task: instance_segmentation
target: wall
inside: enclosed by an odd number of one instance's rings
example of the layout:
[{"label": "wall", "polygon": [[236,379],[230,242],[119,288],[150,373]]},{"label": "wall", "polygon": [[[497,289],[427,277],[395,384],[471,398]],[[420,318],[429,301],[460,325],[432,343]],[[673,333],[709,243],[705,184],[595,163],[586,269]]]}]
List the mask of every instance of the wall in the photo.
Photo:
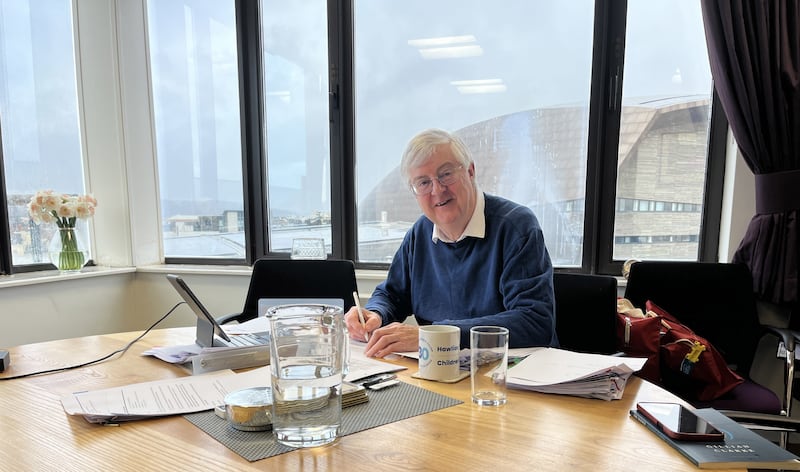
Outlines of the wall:
[{"label": "wall", "polygon": [[[244,303],[249,284],[249,268],[196,268],[164,267],[145,267],[141,269],[86,277],[48,274],[44,279],[21,284],[19,276],[0,277],[0,348],[51,340],[115,332],[142,331],[168,312],[181,299],[165,278],[166,273],[180,274],[210,312],[216,317],[240,311]],[[157,327],[194,326],[196,317],[184,303]],[[385,275],[381,272],[358,271],[359,292],[365,301],[376,285]]]}]

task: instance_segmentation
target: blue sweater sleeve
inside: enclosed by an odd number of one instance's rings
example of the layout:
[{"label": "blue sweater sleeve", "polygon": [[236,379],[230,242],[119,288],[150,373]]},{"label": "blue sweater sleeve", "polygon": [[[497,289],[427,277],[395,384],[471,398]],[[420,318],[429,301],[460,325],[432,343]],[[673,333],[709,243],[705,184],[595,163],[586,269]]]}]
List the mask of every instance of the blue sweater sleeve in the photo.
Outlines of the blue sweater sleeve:
[{"label": "blue sweater sleeve", "polygon": [[[407,317],[412,315],[411,302],[410,264],[415,234],[413,227],[406,234],[390,265],[386,279],[377,286],[365,306],[366,309],[380,314],[384,325],[394,322],[404,322]],[[420,224],[419,220],[416,225]]]}]

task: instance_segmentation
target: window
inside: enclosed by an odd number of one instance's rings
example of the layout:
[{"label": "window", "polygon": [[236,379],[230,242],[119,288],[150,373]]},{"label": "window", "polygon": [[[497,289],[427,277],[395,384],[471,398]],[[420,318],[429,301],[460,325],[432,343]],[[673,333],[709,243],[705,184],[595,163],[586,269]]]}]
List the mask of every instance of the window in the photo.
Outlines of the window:
[{"label": "window", "polygon": [[[132,115],[138,129],[154,130],[163,254],[168,263],[248,264],[261,257],[288,257],[294,237],[322,237],[331,257],[353,259],[360,268],[386,268],[407,229],[421,215],[415,200],[399,177],[399,159],[410,136],[427,127],[440,127],[459,133],[473,150],[481,189],[528,205],[539,217],[556,268],[617,274],[627,258],[715,259],[727,125],[714,101],[698,0],[573,0],[568,2],[376,0],[147,0],[144,4],[144,26],[128,24],[118,8],[114,32],[146,44],[146,64],[134,64],[137,54],[124,55],[121,81],[130,69],[149,71],[149,84],[136,83],[136,98],[150,90],[149,103]],[[84,192],[79,106],[92,87],[78,87],[72,40],[73,19],[70,0],[0,2],[0,124],[4,178],[0,219],[11,227],[0,258],[3,272],[50,267],[38,242],[49,238],[30,225],[24,205],[35,190],[51,187],[70,193]],[[150,243],[148,261],[158,257]]]},{"label": "window", "polygon": [[[616,198],[639,200],[639,211],[623,213],[619,211],[615,214],[613,259],[665,259],[696,260],[700,257],[699,238],[707,176],[706,172],[713,88],[706,47],[697,47],[705,42],[700,6],[698,1],[652,0],[628,1],[625,58],[624,84],[622,90],[622,109],[618,153]],[[641,238],[642,233],[664,235],[657,239],[643,239],[623,244],[615,243],[629,236]],[[665,206],[672,208],[667,214],[657,210]]]},{"label": "window", "polygon": [[[445,128],[462,137],[474,154],[480,189],[530,206],[541,222],[551,257],[557,266],[581,266],[590,98],[594,6],[591,0],[560,2],[533,2],[525,0],[497,2],[360,0],[354,2],[354,45],[355,149],[357,176],[358,259],[362,262],[389,262],[408,228],[422,214],[398,172],[400,157],[409,138],[426,127]],[[581,205],[567,204],[580,199]]]},{"label": "window", "polygon": [[164,253],[165,257],[236,259],[245,260],[245,248],[241,141],[236,29],[236,20],[233,0],[154,0],[147,2],[147,10],[153,106],[158,164]]},{"label": "window", "polygon": [[85,192],[78,104],[75,55],[73,41],[71,0],[47,0],[43,1],[0,1],[0,119],[2,155],[10,247],[10,264],[4,264],[3,271],[9,273],[12,265],[19,271],[41,268],[51,268],[47,245],[56,229],[56,225],[36,225],[28,215],[27,204],[36,191],[49,189],[58,193],[81,194]]},{"label": "window", "polygon": [[[246,252],[239,95],[240,91],[237,58],[235,5],[233,1],[187,0],[179,2],[161,0],[148,2],[154,104],[158,152],[165,258],[213,258],[245,260]],[[254,167],[265,174],[255,182],[266,182],[266,196],[250,210],[265,215],[269,230],[268,252],[289,254],[294,237],[322,237],[331,248],[331,191],[328,81],[327,20],[324,0],[304,2],[266,1],[259,8],[261,31],[261,99],[254,98],[252,103],[263,103],[262,116],[263,148],[252,155],[253,160],[264,157],[266,165]]]},{"label": "window", "polygon": [[324,239],[329,253],[332,248],[330,147],[327,20],[325,0],[305,0],[301,2],[288,2],[284,0],[261,0],[261,42],[263,46],[263,84],[268,200],[269,249],[275,253],[290,253],[293,238],[311,237]]}]

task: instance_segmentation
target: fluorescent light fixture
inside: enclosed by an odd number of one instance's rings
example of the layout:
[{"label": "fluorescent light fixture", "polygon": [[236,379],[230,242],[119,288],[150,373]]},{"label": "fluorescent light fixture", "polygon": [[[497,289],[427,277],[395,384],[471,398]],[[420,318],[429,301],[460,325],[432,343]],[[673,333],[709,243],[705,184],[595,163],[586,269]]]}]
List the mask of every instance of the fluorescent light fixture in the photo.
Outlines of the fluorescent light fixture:
[{"label": "fluorescent light fixture", "polygon": [[506,91],[507,87],[502,79],[480,79],[478,80],[471,80],[451,81],[450,84],[456,87],[459,93],[464,94],[474,94],[497,93],[501,93]]},{"label": "fluorescent light fixture", "polygon": [[406,41],[409,45],[420,49],[425,48],[445,47],[459,44],[472,43],[476,42],[476,38],[472,35],[461,35],[459,36],[454,36],[438,37],[417,39],[413,39]]},{"label": "fluorescent light fixture", "polygon": [[411,46],[417,48],[421,56],[425,59],[443,59],[452,58],[473,57],[482,55],[483,51],[480,45],[476,44],[476,38],[472,35],[462,35],[458,36],[450,36],[415,39],[411,39],[406,42]]},{"label": "fluorescent light fixture", "polygon": [[483,49],[478,45],[466,45],[464,46],[457,46],[437,48],[428,48],[419,50],[420,55],[425,59],[437,59],[458,58],[479,56],[483,54]]}]

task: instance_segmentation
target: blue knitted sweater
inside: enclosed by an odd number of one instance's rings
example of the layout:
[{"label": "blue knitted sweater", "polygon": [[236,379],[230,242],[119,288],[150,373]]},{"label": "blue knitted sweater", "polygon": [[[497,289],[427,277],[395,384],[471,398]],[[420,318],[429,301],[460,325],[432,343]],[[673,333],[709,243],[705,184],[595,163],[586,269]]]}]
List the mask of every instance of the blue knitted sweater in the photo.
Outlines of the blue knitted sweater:
[{"label": "blue knitted sweater", "polygon": [[558,346],[555,325],[552,267],[538,220],[530,209],[503,198],[485,194],[485,209],[486,233],[484,239],[468,237],[456,243],[432,242],[433,223],[422,215],[407,233],[390,266],[386,280],[377,286],[365,308],[381,314],[384,325],[395,321],[402,322],[409,314],[414,314],[420,324],[447,324],[461,327],[461,347],[469,347],[469,327],[481,325],[505,326],[510,330],[509,347]]}]

